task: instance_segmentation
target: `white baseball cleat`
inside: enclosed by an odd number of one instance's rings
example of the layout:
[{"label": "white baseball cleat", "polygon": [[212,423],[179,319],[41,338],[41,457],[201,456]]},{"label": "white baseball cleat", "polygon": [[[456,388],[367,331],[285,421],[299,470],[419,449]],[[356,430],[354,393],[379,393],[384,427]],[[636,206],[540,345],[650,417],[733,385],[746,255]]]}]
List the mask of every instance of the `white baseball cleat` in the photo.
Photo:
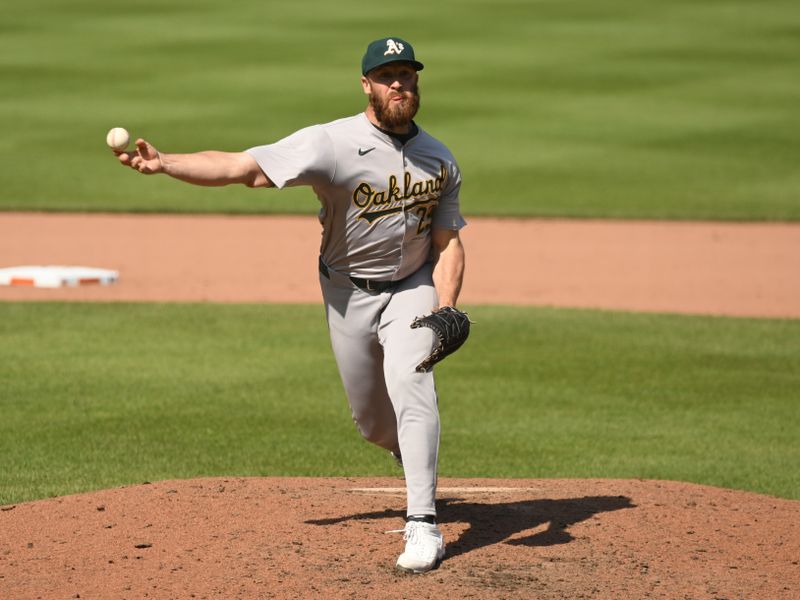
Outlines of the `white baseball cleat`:
[{"label": "white baseball cleat", "polygon": [[440,564],[445,554],[445,546],[442,534],[436,525],[417,521],[408,521],[404,530],[405,550],[399,557],[396,564],[397,569],[406,572],[418,574],[432,570]]}]

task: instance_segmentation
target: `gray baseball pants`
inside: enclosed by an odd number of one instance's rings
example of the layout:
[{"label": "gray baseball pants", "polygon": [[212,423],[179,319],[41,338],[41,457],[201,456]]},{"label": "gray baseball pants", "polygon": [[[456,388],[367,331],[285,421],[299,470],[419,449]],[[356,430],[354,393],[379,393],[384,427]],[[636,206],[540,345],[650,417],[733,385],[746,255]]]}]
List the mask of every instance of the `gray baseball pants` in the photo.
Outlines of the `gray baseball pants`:
[{"label": "gray baseball pants", "polygon": [[426,264],[416,272],[389,290],[378,293],[365,291],[359,288],[346,276],[324,268],[320,271],[320,281],[333,351],[357,429],[366,440],[402,456],[407,490],[407,515],[435,515],[435,499],[440,426],[438,410],[438,402],[433,373],[417,373],[415,367],[431,352],[436,338],[429,328],[412,329],[410,325],[414,318],[431,312],[438,302],[432,279],[432,265]]}]

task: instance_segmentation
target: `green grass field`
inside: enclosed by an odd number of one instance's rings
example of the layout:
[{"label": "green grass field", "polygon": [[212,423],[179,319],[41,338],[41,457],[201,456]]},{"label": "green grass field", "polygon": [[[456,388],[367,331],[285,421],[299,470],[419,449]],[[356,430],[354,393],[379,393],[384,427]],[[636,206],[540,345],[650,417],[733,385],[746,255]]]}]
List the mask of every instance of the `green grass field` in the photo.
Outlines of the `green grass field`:
[{"label": "green grass field", "polygon": [[[201,189],[161,177],[145,178],[118,166],[103,140],[110,126],[124,126],[167,151],[238,150],[275,140],[304,126],[359,112],[365,106],[358,80],[360,56],[369,40],[391,34],[412,40],[423,63],[421,125],[450,145],[464,170],[463,211],[466,215],[800,221],[800,112],[800,6],[788,0],[571,1],[523,0],[359,3],[180,0],[167,3],[34,0],[7,6],[0,22],[0,178],[0,210],[161,212],[314,213],[319,207],[310,190]],[[352,424],[327,339],[322,307],[298,306],[18,303],[0,302],[0,504],[152,480],[218,475],[399,475],[387,454],[360,440]],[[477,322],[471,342],[437,372],[443,420],[441,471],[442,476],[531,477],[640,477],[698,482],[800,499],[800,413],[800,322],[475,306],[469,312]]]},{"label": "green grass field", "polygon": [[418,121],[452,148],[464,171],[463,205],[467,215],[501,215],[646,218],[797,220],[800,216],[800,144],[800,4],[789,0],[563,1],[559,0],[425,1],[365,5],[354,0],[283,3],[248,0],[233,3],[199,0],[123,2],[34,0],[9,4],[4,10],[0,34],[0,168],[3,183],[0,210],[180,211],[185,212],[315,212],[318,204],[308,189],[277,193],[239,189],[199,189],[162,178],[145,178],[119,168],[103,143],[109,127],[122,125],[168,151],[236,150],[271,142],[301,127],[359,112],[365,103],[358,82],[360,57],[368,41],[389,34],[410,38],[427,67],[422,74],[423,108]]},{"label": "green grass field", "polygon": [[[0,303],[0,504],[146,481],[203,476],[334,475],[400,475],[385,452],[361,440],[352,424],[330,350],[321,306],[46,303]],[[475,325],[471,341],[437,370],[443,421],[441,475],[473,477],[637,477],[691,481],[800,499],[797,391],[800,387],[800,321],[732,319],[569,310],[469,306]]]}]

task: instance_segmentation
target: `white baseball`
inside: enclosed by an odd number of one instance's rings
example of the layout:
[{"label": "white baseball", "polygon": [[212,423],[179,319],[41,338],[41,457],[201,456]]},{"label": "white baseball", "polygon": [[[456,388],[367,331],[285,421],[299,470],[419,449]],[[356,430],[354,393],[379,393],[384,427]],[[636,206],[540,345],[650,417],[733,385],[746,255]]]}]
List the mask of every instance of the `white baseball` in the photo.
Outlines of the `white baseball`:
[{"label": "white baseball", "polygon": [[118,151],[126,150],[130,140],[130,136],[127,130],[121,127],[115,127],[110,130],[107,135],[106,140],[107,145],[112,149]]}]

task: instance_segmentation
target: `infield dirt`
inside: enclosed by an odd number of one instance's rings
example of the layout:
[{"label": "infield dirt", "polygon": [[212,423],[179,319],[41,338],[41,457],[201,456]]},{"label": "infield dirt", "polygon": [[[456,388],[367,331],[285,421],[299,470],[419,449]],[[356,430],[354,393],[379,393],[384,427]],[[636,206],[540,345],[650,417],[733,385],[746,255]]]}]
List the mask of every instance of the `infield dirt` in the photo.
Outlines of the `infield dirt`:
[{"label": "infield dirt", "polygon": [[[438,498],[440,524],[449,546],[442,567],[424,576],[402,576],[391,568],[403,545],[402,536],[383,532],[402,527],[403,480],[399,477],[377,479],[233,478],[159,482],[0,507],[0,599],[283,598],[523,598],[547,600],[580,598],[749,599],[795,599],[800,592],[800,502],[749,493],[674,482],[615,480],[441,480]],[[470,264],[462,301],[793,318],[800,317],[800,225],[478,220],[463,232]],[[319,298],[315,272],[318,226],[308,218],[2,214],[0,218],[0,267],[27,264],[77,264],[118,269],[122,279],[115,286],[49,290],[22,288],[0,288],[0,300],[104,300],[256,302],[318,302]]]},{"label": "infield dirt", "polygon": [[[462,232],[467,253],[467,272],[461,301],[465,304],[483,303],[552,306],[763,317],[800,317],[800,224],[506,220],[475,218]],[[149,216],[0,213],[0,267],[27,265],[78,265],[118,270],[121,280],[113,286],[63,289],[0,288],[0,300],[210,301],[215,302],[321,302],[316,269],[321,227],[314,217]]]}]

